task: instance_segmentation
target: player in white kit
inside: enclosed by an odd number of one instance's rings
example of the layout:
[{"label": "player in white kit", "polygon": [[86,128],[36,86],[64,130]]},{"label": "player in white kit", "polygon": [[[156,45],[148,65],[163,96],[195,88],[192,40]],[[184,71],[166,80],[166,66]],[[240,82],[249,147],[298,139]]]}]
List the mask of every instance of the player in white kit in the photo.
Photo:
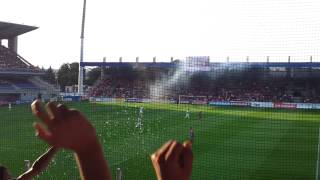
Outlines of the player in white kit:
[{"label": "player in white kit", "polygon": [[190,113],[189,108],[186,112],[185,117],[185,119],[190,119]]},{"label": "player in white kit", "polygon": [[143,123],[142,125],[143,112],[144,108],[142,107],[140,107],[139,113],[136,124],[136,128],[140,128],[138,129],[142,130]]}]

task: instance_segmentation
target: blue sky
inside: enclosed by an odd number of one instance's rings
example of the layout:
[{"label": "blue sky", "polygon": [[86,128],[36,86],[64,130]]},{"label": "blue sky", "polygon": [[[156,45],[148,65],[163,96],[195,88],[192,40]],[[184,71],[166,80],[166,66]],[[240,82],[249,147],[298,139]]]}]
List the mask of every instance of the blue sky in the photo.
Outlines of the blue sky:
[{"label": "blue sky", "polygon": [[[315,56],[314,61],[319,60],[320,34],[320,1],[316,0],[214,0],[111,0],[98,1],[87,0],[87,13],[85,39],[85,52],[84,57],[85,61],[102,61],[103,57],[107,57],[107,61],[116,61],[121,55],[124,61],[134,61],[136,56],[139,56],[141,61],[152,61],[152,57],[157,56],[157,61],[169,61],[171,56],[178,58],[189,56],[211,56],[211,61],[224,61],[228,55],[232,61],[244,61],[246,56],[250,56],[252,60],[264,61],[266,56],[270,56],[271,61],[285,61],[290,54],[293,61],[307,61],[310,55]],[[76,0],[65,1],[61,0],[50,1],[36,0],[12,0],[1,2],[0,21],[4,21],[38,26],[39,29],[21,36],[18,49],[19,53],[33,64],[46,67],[52,66],[57,69],[62,63],[68,62],[79,61],[80,49],[80,32],[82,9],[82,1]]]}]

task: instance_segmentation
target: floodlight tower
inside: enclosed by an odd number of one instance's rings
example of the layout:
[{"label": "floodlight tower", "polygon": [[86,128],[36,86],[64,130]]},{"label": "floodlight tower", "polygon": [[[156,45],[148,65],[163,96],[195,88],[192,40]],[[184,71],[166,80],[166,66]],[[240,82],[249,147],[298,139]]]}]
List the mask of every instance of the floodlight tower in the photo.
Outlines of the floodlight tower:
[{"label": "floodlight tower", "polygon": [[84,0],[83,3],[83,7],[82,22],[81,31],[81,35],[80,40],[81,38],[80,56],[79,70],[78,85],[78,95],[83,95],[83,66],[82,68],[81,64],[83,61],[83,57],[84,41],[84,35],[85,23],[86,7],[86,0]]}]

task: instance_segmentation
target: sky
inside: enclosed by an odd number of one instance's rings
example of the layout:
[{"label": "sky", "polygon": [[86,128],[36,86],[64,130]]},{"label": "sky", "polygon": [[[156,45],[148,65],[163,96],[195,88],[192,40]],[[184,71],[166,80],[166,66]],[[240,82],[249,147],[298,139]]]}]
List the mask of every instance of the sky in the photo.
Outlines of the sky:
[{"label": "sky", "polygon": [[[314,61],[320,61],[319,53],[320,43],[320,0],[314,0],[169,0],[87,0],[87,9],[84,50],[84,61],[102,61],[104,56],[109,61],[118,61],[119,57],[123,57],[123,61],[135,61],[135,57],[139,56],[140,61],[152,61],[152,57],[156,56],[158,61],[170,61],[170,57],[181,58],[188,56],[210,56],[212,61],[225,61],[227,56],[230,56],[230,61],[245,61],[247,55],[251,61],[266,61],[266,56],[270,56],[270,61],[286,61],[289,55],[292,61],[308,61],[310,55],[314,56]],[[0,22],[2,21],[36,26],[40,29],[19,36],[18,53],[33,64],[37,66],[58,68],[64,63],[80,61],[80,38],[83,1],[79,0],[8,0],[1,0]]]}]

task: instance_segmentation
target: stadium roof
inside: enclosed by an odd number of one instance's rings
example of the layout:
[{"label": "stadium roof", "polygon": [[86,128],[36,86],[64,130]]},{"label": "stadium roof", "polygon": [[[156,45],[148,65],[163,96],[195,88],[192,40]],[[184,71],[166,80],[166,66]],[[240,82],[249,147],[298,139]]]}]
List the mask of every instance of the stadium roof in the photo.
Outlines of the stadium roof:
[{"label": "stadium roof", "polygon": [[25,33],[29,32],[38,28],[39,27],[24,25],[20,24],[16,24],[7,22],[1,22],[0,20],[0,39],[7,39],[15,37]]},{"label": "stadium roof", "polygon": [[[260,68],[268,67],[268,68],[272,67],[293,68],[320,68],[320,63],[318,62],[249,62],[251,63],[245,62],[237,62],[225,63],[217,62],[213,62],[209,64],[211,67],[224,65],[232,67],[244,66]],[[130,65],[131,66],[140,65],[145,67],[164,68],[172,68],[177,67],[178,64],[173,62],[143,62],[139,63],[133,62],[81,62],[80,65],[82,67],[90,66],[94,66],[107,67],[105,66],[112,67],[121,67]]]}]

